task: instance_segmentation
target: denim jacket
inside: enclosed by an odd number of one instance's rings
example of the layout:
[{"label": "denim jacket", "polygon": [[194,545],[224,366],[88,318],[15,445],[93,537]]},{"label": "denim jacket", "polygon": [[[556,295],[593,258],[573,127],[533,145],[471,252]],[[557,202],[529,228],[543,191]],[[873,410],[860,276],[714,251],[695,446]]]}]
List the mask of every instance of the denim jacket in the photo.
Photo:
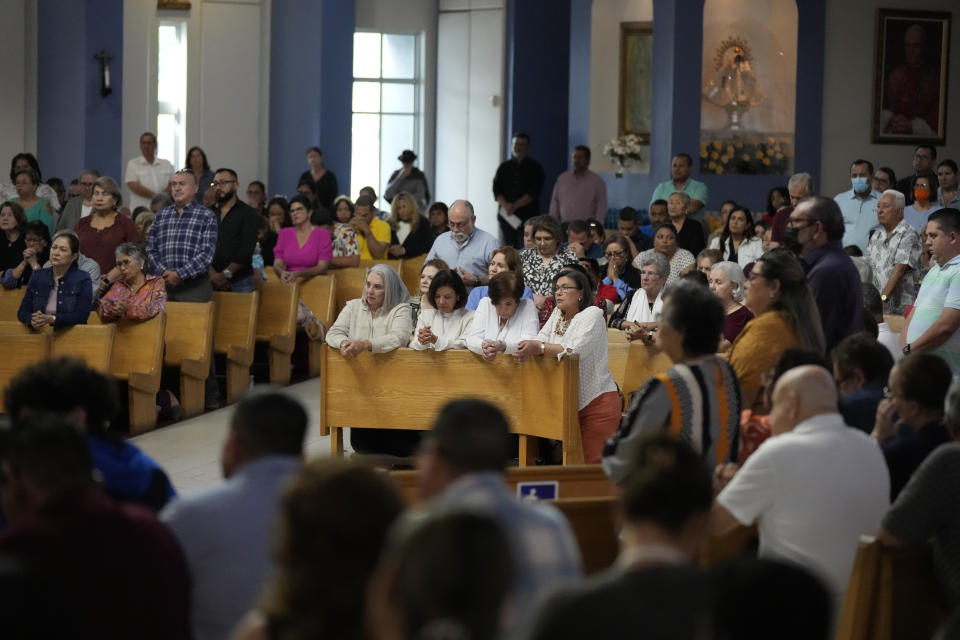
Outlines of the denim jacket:
[{"label": "denim jacket", "polygon": [[18,319],[29,327],[32,315],[36,311],[45,311],[51,290],[57,286],[57,309],[55,315],[54,330],[79,324],[86,324],[92,308],[92,288],[90,276],[74,263],[59,281],[54,280],[52,268],[44,268],[34,272],[26,286],[23,298],[18,313]]}]

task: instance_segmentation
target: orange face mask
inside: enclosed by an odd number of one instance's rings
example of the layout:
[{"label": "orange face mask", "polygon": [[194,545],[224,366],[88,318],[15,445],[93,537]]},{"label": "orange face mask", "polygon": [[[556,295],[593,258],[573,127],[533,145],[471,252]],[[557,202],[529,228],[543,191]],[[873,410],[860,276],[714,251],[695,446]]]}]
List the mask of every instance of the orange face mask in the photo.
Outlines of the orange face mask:
[{"label": "orange face mask", "polygon": [[931,193],[929,189],[921,188],[914,188],[914,194],[915,200],[921,203],[926,203],[929,199]]}]

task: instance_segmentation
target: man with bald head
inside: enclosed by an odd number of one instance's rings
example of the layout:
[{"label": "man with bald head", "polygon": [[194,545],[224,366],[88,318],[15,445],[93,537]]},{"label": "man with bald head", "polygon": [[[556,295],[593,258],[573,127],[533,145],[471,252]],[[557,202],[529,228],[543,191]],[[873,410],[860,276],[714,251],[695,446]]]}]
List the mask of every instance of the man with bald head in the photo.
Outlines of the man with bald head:
[{"label": "man with bald head", "polygon": [[754,452],[717,496],[714,508],[714,534],[724,534],[739,525],[758,525],[760,541],[759,555],[791,562],[810,569],[823,580],[834,597],[839,615],[860,536],[870,535],[875,531],[889,504],[889,475],[882,453],[869,436],[846,425],[838,411],[836,386],[829,371],[820,366],[806,365],[788,371],[776,383],[773,393],[773,409],[770,417],[773,435]]},{"label": "man with bald head", "polygon": [[444,260],[451,269],[456,270],[468,288],[489,284],[488,267],[492,254],[499,246],[497,239],[492,235],[476,227],[476,218],[472,204],[465,200],[457,200],[450,207],[448,213],[448,231],[438,236],[426,258],[427,262],[436,258]]}]

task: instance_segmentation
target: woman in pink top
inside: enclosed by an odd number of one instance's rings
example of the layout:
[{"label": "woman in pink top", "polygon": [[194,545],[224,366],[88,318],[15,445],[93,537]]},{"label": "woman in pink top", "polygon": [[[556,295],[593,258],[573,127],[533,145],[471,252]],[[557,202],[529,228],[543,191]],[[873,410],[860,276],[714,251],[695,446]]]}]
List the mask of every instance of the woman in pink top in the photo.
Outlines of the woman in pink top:
[{"label": "woman in pink top", "polygon": [[280,229],[274,253],[274,270],[284,283],[291,283],[300,278],[307,278],[325,273],[333,256],[333,251],[331,235],[329,230],[313,225],[311,221],[312,205],[310,199],[302,195],[296,195],[290,201],[290,213],[294,226]]}]

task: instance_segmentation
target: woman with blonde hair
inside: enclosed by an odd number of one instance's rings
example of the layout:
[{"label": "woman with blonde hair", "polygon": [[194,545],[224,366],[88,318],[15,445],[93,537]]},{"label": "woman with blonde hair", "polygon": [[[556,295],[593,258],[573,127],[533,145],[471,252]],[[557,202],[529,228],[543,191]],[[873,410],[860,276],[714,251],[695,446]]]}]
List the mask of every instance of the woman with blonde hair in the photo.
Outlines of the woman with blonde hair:
[{"label": "woman with blonde hair", "polygon": [[422,216],[416,203],[410,193],[402,192],[393,199],[391,210],[391,217],[389,222],[391,229],[391,239],[388,251],[391,258],[409,258],[427,254],[433,245],[434,237],[428,221]]}]

